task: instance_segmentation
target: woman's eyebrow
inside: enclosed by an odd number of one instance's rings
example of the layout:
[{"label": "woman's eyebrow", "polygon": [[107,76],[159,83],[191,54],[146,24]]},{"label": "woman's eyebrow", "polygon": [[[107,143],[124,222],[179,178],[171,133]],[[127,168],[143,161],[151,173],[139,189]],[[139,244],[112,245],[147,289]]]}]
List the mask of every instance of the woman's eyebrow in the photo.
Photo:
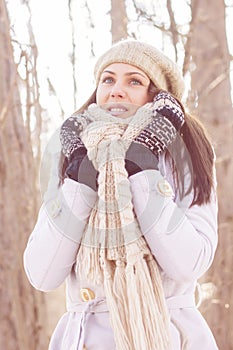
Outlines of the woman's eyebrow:
[{"label": "woman's eyebrow", "polygon": [[[146,78],[148,77],[144,74],[136,71],[131,71],[133,72],[127,72],[125,75],[129,76],[134,75],[139,75],[144,78]],[[102,74],[104,73],[113,74],[111,75],[116,75],[116,73],[112,71],[108,70],[104,70]]]},{"label": "woman's eyebrow", "polygon": [[102,73],[102,74],[106,73],[115,75],[116,73],[113,72],[108,70],[104,70]]},{"label": "woman's eyebrow", "polygon": [[129,72],[125,74],[130,76],[131,75],[139,75],[144,78],[148,78],[147,77],[145,74],[135,71],[131,71],[133,72]]}]

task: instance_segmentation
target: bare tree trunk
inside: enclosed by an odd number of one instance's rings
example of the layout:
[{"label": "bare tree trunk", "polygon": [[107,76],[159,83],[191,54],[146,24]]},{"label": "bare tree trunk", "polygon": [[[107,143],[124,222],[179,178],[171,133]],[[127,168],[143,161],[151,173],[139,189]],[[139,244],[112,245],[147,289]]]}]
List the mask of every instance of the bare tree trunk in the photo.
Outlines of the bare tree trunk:
[{"label": "bare tree trunk", "polygon": [[0,127],[0,212],[1,216],[0,235],[1,244],[0,249],[1,260],[0,289],[1,310],[0,315],[0,348],[8,350],[41,350],[47,348],[48,340],[45,336],[46,332],[44,328],[46,317],[42,293],[36,292],[28,283],[23,268],[22,257],[29,234],[34,224],[37,210],[37,193],[35,179],[35,169],[29,133],[23,122],[19,93],[17,83],[17,69],[14,61],[9,30],[9,21],[5,2],[0,0]]},{"label": "bare tree trunk", "polygon": [[123,39],[126,39],[128,35],[127,29],[128,19],[126,11],[125,1],[123,0],[111,0],[111,27],[112,39],[112,43],[115,43]]},{"label": "bare tree trunk", "polygon": [[233,349],[233,333],[230,331],[233,326],[233,318],[229,307],[233,299],[232,276],[233,257],[232,253],[233,243],[233,127],[233,114],[231,96],[230,73],[229,75],[230,63],[230,57],[227,44],[225,24],[225,5],[224,0],[217,0],[211,3],[207,0],[192,0],[192,19],[188,44],[189,54],[191,65],[192,90],[196,90],[198,98],[198,108],[197,112],[212,137],[214,143],[217,159],[217,171],[219,206],[219,245],[213,266],[204,278],[205,282],[212,282],[216,287],[216,293],[214,299],[204,302],[202,306],[202,310],[215,335],[219,346],[221,350],[228,350]]}]

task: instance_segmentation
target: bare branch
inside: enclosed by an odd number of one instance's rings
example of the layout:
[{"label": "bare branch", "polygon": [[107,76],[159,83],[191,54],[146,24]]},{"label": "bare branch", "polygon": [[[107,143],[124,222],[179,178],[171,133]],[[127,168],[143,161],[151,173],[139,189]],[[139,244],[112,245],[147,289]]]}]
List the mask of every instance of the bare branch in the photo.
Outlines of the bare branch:
[{"label": "bare branch", "polygon": [[[88,18],[89,20],[88,22],[90,26],[90,28],[94,29],[94,25],[91,13],[91,10],[88,4],[88,1],[86,0],[85,2],[85,6],[87,10],[88,14]],[[92,57],[95,57],[94,48],[93,42],[91,39],[91,53]]]},{"label": "bare branch", "polygon": [[136,13],[137,15],[137,20],[135,21],[138,21],[142,19],[144,19],[148,22],[154,27],[161,30],[162,31],[167,33],[168,31],[165,27],[165,25],[160,25],[156,24],[156,20],[154,15],[150,15],[144,10],[138,6],[134,0],[132,2]]},{"label": "bare branch", "polygon": [[59,98],[55,88],[50,79],[49,78],[48,76],[47,79],[47,80],[50,92],[56,97],[57,101],[61,111],[62,116],[66,115],[65,114],[65,111],[63,109],[62,104]]}]

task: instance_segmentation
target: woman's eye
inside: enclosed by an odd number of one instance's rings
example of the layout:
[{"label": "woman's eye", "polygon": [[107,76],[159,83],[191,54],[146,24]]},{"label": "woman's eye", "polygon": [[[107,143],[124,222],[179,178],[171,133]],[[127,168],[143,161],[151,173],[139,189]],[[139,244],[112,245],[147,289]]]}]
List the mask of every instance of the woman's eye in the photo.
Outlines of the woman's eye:
[{"label": "woman's eye", "polygon": [[107,77],[102,79],[102,83],[111,84],[113,82],[113,78],[111,77]]},{"label": "woman's eye", "polygon": [[135,85],[142,85],[141,81],[137,79],[131,79],[130,84]]}]

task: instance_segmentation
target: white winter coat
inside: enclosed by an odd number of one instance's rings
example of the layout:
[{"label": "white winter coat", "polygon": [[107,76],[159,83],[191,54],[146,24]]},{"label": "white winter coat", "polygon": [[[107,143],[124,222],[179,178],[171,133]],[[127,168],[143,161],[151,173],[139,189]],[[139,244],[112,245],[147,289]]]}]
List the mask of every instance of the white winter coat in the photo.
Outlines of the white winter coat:
[{"label": "white winter coat", "polygon": [[[217,202],[214,190],[208,204],[200,206],[195,205],[189,208],[192,198],[192,193],[181,200],[175,190],[170,168],[162,156],[160,163],[160,172],[155,170],[147,170],[131,176],[130,180],[135,212],[146,240],[161,269],[164,291],[171,319],[172,350],[214,350],[218,349],[210,329],[195,305],[195,292],[197,279],[205,273],[212,263],[217,245]],[[37,289],[43,291],[53,290],[66,280],[67,294],[67,311],[60,320],[52,336],[49,349],[54,350],[114,350],[115,346],[105,299],[103,288],[86,281],[77,280],[73,269],[79,245],[79,241],[92,206],[96,199],[96,193],[85,185],[66,178],[63,186],[53,199],[46,199],[41,208],[36,225],[29,239],[24,255],[25,271],[32,285]],[[173,196],[167,195],[166,190],[161,184],[164,177],[174,190]],[[189,180],[188,172],[186,178],[186,185]]]}]

